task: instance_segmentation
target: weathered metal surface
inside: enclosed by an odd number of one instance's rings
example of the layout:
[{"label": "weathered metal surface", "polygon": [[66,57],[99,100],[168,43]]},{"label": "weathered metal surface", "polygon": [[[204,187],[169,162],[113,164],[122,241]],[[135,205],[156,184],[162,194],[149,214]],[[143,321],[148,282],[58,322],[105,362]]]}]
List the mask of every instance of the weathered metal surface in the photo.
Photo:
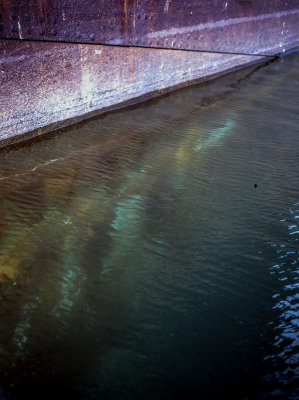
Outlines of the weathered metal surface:
[{"label": "weathered metal surface", "polygon": [[186,85],[195,80],[206,79],[215,74],[259,60],[261,57],[191,52],[186,58],[186,52],[164,50],[94,45],[86,45],[17,41],[0,41],[1,54],[0,63],[0,145],[19,140],[30,131],[34,131],[30,137],[46,132],[69,119],[76,117],[83,117],[93,112],[102,112],[129,102],[133,103],[164,92],[170,88]]},{"label": "weathered metal surface", "polygon": [[[206,79],[211,76],[261,59],[261,55],[274,55],[299,46],[299,0],[104,0],[88,0],[83,3],[76,0],[0,0],[0,38],[5,39],[0,42],[0,145],[46,132],[73,118],[81,118],[92,113],[101,112],[156,95],[174,87],[182,86],[199,79]],[[178,50],[195,50],[189,52]]]},{"label": "weathered metal surface", "polygon": [[82,2],[75,0],[2,0],[0,4],[0,38],[39,40],[133,46],[139,46],[206,51],[274,55],[297,45],[299,41],[299,7],[298,0],[158,0],[90,0]]}]

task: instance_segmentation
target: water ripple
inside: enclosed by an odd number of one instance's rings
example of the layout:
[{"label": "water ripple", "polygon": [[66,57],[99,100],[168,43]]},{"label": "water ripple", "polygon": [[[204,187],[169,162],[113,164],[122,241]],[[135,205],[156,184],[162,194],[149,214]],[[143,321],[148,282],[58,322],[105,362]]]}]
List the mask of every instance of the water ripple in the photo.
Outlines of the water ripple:
[{"label": "water ripple", "polygon": [[280,398],[295,399],[297,394],[299,325],[298,268],[299,214],[298,191],[298,54],[294,53],[282,63],[278,60],[254,72],[239,72],[214,82],[184,90],[140,106],[87,121],[17,149],[0,152],[0,347],[1,384],[7,398],[18,399],[28,394],[35,399],[59,397],[120,399],[229,398],[247,399]]}]

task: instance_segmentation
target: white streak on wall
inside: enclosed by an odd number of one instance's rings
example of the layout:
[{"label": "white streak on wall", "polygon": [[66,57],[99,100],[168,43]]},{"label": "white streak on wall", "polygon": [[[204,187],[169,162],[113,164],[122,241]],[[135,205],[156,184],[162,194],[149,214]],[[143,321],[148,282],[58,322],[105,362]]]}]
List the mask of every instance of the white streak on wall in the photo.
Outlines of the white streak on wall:
[{"label": "white streak on wall", "polygon": [[183,34],[195,31],[201,31],[199,30],[209,29],[222,28],[226,26],[241,24],[248,23],[246,22],[263,21],[269,19],[276,18],[280,18],[286,16],[299,14],[299,9],[294,9],[294,10],[278,12],[277,13],[265,14],[249,17],[233,18],[221,20],[215,22],[201,23],[196,25],[179,28],[175,28],[153,32],[148,35],[149,38],[158,38],[156,37],[162,38],[170,35],[179,34]]},{"label": "white streak on wall", "polygon": [[164,13],[168,13],[170,2],[172,0],[166,0],[164,8]]},{"label": "white streak on wall", "polygon": [[23,39],[22,34],[22,30],[21,26],[20,21],[18,21],[18,25],[19,37],[21,39]]}]

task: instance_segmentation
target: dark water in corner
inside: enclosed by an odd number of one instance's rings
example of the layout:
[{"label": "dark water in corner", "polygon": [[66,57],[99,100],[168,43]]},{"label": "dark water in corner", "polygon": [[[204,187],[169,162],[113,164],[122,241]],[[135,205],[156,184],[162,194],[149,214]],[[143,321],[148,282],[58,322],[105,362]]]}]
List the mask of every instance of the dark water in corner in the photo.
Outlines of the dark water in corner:
[{"label": "dark water in corner", "polygon": [[166,399],[296,399],[298,383],[299,302],[298,285],[299,211],[299,53],[294,53],[252,73],[240,81],[237,74],[197,88],[188,89],[138,107],[97,118],[31,145],[0,154],[0,341],[1,399],[24,399],[26,394],[32,399]]}]

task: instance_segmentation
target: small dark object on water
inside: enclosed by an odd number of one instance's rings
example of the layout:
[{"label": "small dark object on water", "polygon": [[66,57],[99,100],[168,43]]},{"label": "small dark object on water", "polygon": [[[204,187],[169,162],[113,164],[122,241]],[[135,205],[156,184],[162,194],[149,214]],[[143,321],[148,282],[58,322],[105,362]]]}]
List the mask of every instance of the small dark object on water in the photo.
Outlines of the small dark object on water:
[{"label": "small dark object on water", "polygon": [[255,182],[254,187],[257,188],[257,184]]}]

